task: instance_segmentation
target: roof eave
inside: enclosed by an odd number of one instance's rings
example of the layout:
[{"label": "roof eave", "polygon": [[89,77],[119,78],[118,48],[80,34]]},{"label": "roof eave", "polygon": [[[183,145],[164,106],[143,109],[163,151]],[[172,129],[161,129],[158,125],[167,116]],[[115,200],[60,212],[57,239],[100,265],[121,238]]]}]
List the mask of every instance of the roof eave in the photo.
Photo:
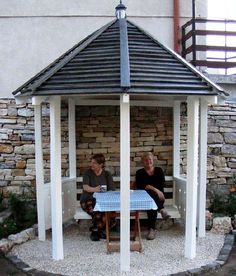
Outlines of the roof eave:
[{"label": "roof eave", "polygon": [[[67,63],[77,54],[81,51],[90,43],[97,37],[113,24],[118,20],[116,19],[113,20],[91,34],[75,45],[71,48],[65,53],[61,55],[61,56],[51,63],[45,68],[22,85],[14,91],[11,93],[15,96],[19,96],[18,92],[19,93],[25,95],[23,91],[25,87],[29,86],[26,93],[28,94],[28,90],[32,90],[31,94],[44,82],[59,70]],[[29,84],[32,83],[38,78],[38,80],[32,85]],[[65,59],[66,55],[68,58]],[[44,74],[42,73],[47,72]]]},{"label": "roof eave", "polygon": [[146,35],[156,43],[158,44],[164,49],[171,54],[182,63],[186,66],[193,72],[205,81],[214,89],[216,89],[217,93],[217,94],[221,94],[221,96],[225,97],[229,95],[225,90],[218,85],[213,82],[207,77],[193,66],[193,65],[188,62],[182,57],[170,48],[164,45],[155,39],[151,34],[135,24],[131,21],[127,20],[129,22],[139,29],[142,33]]}]

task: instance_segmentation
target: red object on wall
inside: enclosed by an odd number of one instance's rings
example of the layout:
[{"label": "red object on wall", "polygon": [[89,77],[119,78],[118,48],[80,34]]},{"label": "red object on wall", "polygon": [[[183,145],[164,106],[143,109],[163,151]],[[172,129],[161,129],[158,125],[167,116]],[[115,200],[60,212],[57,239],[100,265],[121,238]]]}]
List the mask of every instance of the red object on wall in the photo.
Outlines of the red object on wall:
[{"label": "red object on wall", "polygon": [[180,27],[179,23],[180,19],[179,21],[179,0],[173,0],[173,13],[174,29],[174,51],[178,53],[179,55],[180,53],[179,36],[179,25]]}]

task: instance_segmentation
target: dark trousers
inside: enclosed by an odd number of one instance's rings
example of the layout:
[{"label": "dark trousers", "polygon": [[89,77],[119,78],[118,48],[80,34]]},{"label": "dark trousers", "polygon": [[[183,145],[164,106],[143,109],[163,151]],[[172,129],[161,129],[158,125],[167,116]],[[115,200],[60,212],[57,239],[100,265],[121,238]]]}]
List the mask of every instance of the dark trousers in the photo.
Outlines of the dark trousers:
[{"label": "dark trousers", "polygon": [[[106,222],[105,218],[105,214],[104,212],[94,211],[94,208],[96,203],[96,199],[94,197],[93,199],[82,202],[80,202],[81,206],[82,209],[92,217],[92,227],[90,227],[90,230],[93,231],[100,231],[105,230]],[[109,227],[113,227],[116,223],[116,219],[115,218],[111,218]]]},{"label": "dark trousers", "polygon": [[92,200],[88,200],[83,202],[81,202],[81,206],[83,210],[89,214],[92,218],[92,221],[93,225],[91,228],[92,231],[100,231],[104,229],[105,229],[105,213],[103,212],[97,212],[99,211],[94,212],[94,207],[96,203],[96,200],[93,198]]},{"label": "dark trousers", "polygon": [[155,229],[155,227],[157,216],[157,212],[164,208],[164,200],[160,200],[156,193],[155,193],[152,191],[147,191],[150,196],[152,197],[156,204],[158,209],[156,210],[148,210],[147,212],[148,222],[148,226],[149,230],[151,228]]}]

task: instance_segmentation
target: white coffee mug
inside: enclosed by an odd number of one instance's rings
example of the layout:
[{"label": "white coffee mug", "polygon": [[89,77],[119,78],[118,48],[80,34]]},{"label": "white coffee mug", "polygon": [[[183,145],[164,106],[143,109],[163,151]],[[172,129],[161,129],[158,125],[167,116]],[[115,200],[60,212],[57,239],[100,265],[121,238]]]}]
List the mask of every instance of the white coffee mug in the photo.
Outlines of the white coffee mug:
[{"label": "white coffee mug", "polygon": [[107,190],[107,185],[101,185],[101,192],[106,192]]}]

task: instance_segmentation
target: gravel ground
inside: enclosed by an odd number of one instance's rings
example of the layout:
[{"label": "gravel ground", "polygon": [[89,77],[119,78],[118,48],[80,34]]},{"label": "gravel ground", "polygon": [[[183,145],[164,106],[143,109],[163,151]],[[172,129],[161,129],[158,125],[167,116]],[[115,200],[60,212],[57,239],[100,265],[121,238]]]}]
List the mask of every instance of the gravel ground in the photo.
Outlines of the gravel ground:
[{"label": "gravel ground", "polygon": [[[120,272],[120,254],[116,253],[106,254],[106,243],[104,239],[98,242],[91,242],[89,238],[89,233],[78,228],[78,225],[73,224],[64,231],[64,260],[56,261],[52,260],[51,239],[50,235],[45,242],[41,242],[36,239],[14,247],[10,254],[16,255],[23,261],[33,268],[40,270],[66,275],[92,276],[95,275],[99,276],[110,275],[135,275],[139,276],[150,275],[166,275],[183,271],[188,269],[197,268],[210,263],[216,259],[224,242],[224,235],[218,235],[208,232],[205,238],[197,238],[197,254],[195,259],[191,260],[184,258],[184,231],[180,224],[177,223],[169,229],[164,231],[158,231],[157,238],[153,241],[148,241],[143,237],[144,250],[142,253],[136,252],[131,252],[131,272]],[[142,234],[146,234],[144,230]]]}]

